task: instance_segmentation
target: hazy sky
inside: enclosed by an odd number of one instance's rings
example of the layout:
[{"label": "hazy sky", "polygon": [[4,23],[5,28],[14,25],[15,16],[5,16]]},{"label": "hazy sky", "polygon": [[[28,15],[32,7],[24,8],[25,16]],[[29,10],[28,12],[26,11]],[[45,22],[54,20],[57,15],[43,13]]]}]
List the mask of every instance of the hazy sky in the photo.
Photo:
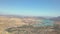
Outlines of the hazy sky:
[{"label": "hazy sky", "polygon": [[10,15],[8,14],[16,15],[20,15],[33,16],[60,16],[60,0],[0,0],[0,14],[6,14]]}]

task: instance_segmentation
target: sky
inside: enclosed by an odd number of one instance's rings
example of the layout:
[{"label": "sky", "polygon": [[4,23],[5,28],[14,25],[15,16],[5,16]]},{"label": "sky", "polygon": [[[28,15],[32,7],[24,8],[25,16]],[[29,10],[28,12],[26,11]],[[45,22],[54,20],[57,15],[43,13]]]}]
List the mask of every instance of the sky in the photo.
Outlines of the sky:
[{"label": "sky", "polygon": [[60,16],[60,0],[0,0],[0,14],[3,15],[1,14],[6,15],[18,15],[31,16]]}]

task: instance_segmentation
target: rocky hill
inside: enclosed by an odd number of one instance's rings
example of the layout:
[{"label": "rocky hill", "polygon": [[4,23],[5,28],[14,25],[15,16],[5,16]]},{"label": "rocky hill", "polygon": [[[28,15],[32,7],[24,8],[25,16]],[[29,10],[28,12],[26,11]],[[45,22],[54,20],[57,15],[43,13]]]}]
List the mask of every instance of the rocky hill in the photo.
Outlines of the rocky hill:
[{"label": "rocky hill", "polygon": [[20,26],[25,25],[32,24],[36,22],[36,20],[43,20],[45,18],[39,17],[40,18],[36,17],[31,17],[21,16],[17,16],[13,15],[15,16],[11,15],[0,15],[0,34],[8,33],[4,30],[7,28]]},{"label": "rocky hill", "polygon": [[56,21],[60,21],[60,16],[51,18],[49,19]]},{"label": "rocky hill", "polygon": [[60,16],[51,18],[49,19],[52,20],[56,23],[54,24],[59,24],[60,26]]},{"label": "rocky hill", "polygon": [[[4,33],[8,34],[9,33],[4,30],[11,27],[15,27],[24,25],[28,25],[35,24],[42,21],[43,20],[47,19],[43,17],[39,17],[33,16],[34,17],[24,16],[20,16],[16,15],[18,16],[14,15],[0,15],[0,34],[6,34]],[[51,18],[49,19],[55,21],[56,24],[59,24],[60,23],[59,19],[60,21],[60,17],[56,18],[58,17],[53,17],[55,18]]]}]

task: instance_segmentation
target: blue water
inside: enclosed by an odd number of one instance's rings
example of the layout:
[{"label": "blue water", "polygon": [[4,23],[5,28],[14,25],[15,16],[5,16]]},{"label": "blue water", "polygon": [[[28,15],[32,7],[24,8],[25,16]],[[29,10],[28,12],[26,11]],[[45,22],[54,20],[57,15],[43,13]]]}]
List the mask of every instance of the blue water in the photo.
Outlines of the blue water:
[{"label": "blue water", "polygon": [[54,25],[54,21],[46,19],[45,19],[41,21],[43,22],[41,23],[33,24],[33,26],[53,26]]}]

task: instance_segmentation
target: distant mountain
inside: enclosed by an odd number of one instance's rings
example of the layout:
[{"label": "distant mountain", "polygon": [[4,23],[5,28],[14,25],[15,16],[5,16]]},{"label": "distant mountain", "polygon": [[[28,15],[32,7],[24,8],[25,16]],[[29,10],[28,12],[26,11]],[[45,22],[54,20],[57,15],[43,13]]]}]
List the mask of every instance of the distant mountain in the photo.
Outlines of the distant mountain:
[{"label": "distant mountain", "polygon": [[25,16],[17,15],[0,15],[1,16],[10,17],[19,18],[23,18]]},{"label": "distant mountain", "polygon": [[56,17],[50,18],[50,20],[59,21],[60,21],[60,16]]},{"label": "distant mountain", "polygon": [[41,19],[45,19],[47,18],[40,16],[36,16],[38,17],[34,17],[32,18]]},{"label": "distant mountain", "polygon": [[16,15],[0,15],[1,16],[9,17],[20,18],[30,18],[41,19],[47,19],[45,17],[39,16],[28,16]]}]

